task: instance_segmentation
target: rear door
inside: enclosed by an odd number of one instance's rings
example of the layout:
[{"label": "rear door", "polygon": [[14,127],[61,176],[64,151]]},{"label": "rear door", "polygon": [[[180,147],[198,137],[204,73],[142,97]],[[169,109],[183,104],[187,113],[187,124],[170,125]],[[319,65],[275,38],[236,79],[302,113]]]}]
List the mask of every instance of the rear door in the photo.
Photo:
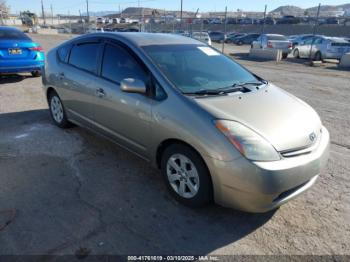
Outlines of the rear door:
[{"label": "rear door", "polygon": [[97,71],[99,62],[102,44],[100,39],[94,38],[90,38],[74,43],[70,48],[70,52],[66,61],[67,62],[61,62],[57,75],[58,81],[60,86],[59,93],[69,116],[74,119],[87,125],[91,125],[92,119],[92,108],[93,96],[95,95],[96,85],[98,81]]}]

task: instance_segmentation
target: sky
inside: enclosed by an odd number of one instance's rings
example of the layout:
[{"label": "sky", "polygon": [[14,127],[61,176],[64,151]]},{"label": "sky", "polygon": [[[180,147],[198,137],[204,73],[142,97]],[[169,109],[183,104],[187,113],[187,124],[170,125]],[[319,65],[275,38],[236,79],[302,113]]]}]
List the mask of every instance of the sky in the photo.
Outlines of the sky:
[{"label": "sky", "polygon": [[[272,10],[282,5],[293,5],[305,8],[316,6],[320,3],[324,5],[337,5],[347,3],[346,0],[274,0],[247,0],[243,1],[235,0],[183,0],[183,10],[190,11],[196,11],[199,7],[199,12],[214,11],[223,11],[227,5],[229,11],[240,9],[247,11],[263,11],[265,3],[268,7],[268,11]],[[43,0],[45,11],[50,12],[50,6],[52,5],[54,15],[55,14],[67,14],[69,10],[70,14],[78,14],[80,9],[84,13],[86,10],[86,0]],[[133,6],[138,6],[138,0],[89,0],[89,11],[110,11],[119,10],[119,4],[122,9]],[[33,11],[39,14],[41,11],[41,0],[6,0],[7,4],[10,5],[11,13],[18,13],[21,11],[28,10]],[[156,8],[170,10],[180,10],[180,0],[140,0],[140,6],[145,7]]]}]

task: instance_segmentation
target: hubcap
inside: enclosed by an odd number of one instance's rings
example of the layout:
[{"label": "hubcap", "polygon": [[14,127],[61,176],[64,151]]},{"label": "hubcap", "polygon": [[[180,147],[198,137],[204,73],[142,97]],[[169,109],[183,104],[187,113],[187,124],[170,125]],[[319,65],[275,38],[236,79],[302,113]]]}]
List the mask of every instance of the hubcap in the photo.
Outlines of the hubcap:
[{"label": "hubcap", "polygon": [[197,170],[195,166],[191,160],[187,157],[181,154],[173,154],[168,160],[166,168],[167,168],[167,174],[168,180],[171,186],[177,194],[184,198],[190,198],[194,197],[197,193],[199,189],[199,178]]},{"label": "hubcap", "polygon": [[60,100],[57,96],[53,96],[51,100],[51,102],[50,106],[52,114],[54,119],[57,123],[61,123],[61,122],[63,119],[64,114],[63,113],[63,108]]}]

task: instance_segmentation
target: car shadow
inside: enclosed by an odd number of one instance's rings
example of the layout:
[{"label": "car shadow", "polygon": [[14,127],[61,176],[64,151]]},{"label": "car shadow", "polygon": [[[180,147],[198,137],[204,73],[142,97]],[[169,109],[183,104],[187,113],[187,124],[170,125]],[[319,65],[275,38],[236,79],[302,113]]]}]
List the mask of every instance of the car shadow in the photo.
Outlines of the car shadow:
[{"label": "car shadow", "polygon": [[[234,243],[260,228],[274,215],[275,211],[262,214],[252,214],[212,205],[204,208],[196,209],[186,207],[173,200],[163,182],[159,171],[153,168],[146,162],[106,140],[80,127],[64,130],[54,126],[49,118],[49,110],[34,110],[32,111],[0,114],[0,167],[2,171],[2,182],[0,186],[0,206],[16,209],[19,214],[0,236],[1,254],[9,253],[16,254],[73,254],[79,247],[86,247],[94,254],[206,254]],[[20,234],[27,231],[26,235]]]},{"label": "car shadow", "polygon": [[16,83],[22,81],[27,78],[32,78],[33,76],[25,74],[1,74],[0,72],[0,86],[1,84],[5,84]]}]

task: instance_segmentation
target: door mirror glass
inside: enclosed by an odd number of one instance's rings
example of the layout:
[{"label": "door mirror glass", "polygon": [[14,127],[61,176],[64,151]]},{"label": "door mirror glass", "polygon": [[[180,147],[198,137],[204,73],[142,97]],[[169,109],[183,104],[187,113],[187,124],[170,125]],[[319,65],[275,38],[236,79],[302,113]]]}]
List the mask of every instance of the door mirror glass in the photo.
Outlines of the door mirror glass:
[{"label": "door mirror glass", "polygon": [[134,93],[146,94],[146,86],[144,82],[138,79],[130,78],[125,78],[127,79],[123,79],[120,84],[120,87],[123,92]]}]

